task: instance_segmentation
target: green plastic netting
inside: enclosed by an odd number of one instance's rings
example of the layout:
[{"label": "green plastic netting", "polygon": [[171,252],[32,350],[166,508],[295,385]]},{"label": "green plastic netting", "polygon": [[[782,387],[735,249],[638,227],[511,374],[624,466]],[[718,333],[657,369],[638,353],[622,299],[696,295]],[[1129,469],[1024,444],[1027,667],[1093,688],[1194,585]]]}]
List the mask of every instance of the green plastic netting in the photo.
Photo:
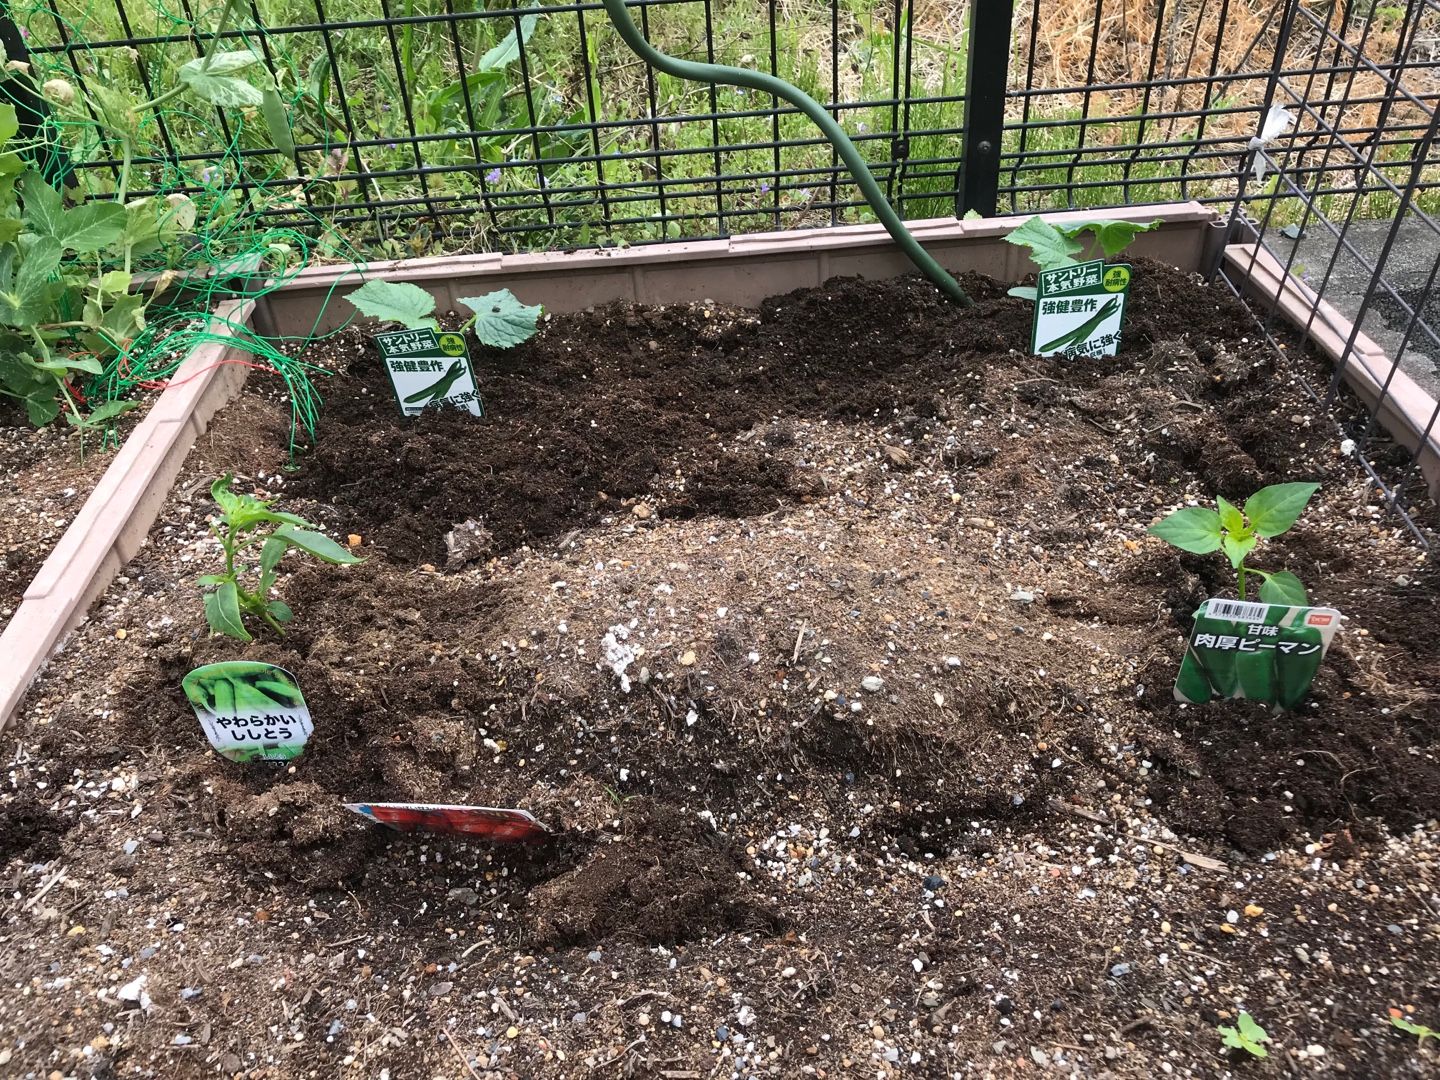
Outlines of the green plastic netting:
[{"label": "green plastic netting", "polygon": [[[247,3],[194,8],[147,0],[132,13],[114,0],[97,3],[25,3],[0,5],[0,16],[9,15],[7,59],[0,99],[15,104],[22,130],[9,144],[74,204],[89,199],[121,200],[158,199],[183,208],[183,225],[151,248],[126,260],[105,252],[93,270],[123,269],[135,273],[134,291],[150,294],[144,327],[125,341],[109,340],[103,373],[69,389],[89,409],[165,384],[195,347],[217,341],[246,356],[237,361],[282,379],[292,411],[292,453],[299,440],[312,439],[320,398],[313,379],[321,370],[299,359],[316,335],[276,339],[212,315],[219,302],[237,296],[260,298],[312,262],[340,259],[363,266],[360,254],[326,218],[313,185],[301,185],[288,127],[299,97],[299,76],[255,27]],[[258,58],[237,71],[213,65],[199,74],[229,78],[229,84],[197,86],[191,59],[248,51]],[[85,46],[57,51],[40,44],[58,40]],[[242,35],[217,42],[214,31],[223,26]],[[142,51],[116,41],[158,39]],[[64,319],[79,319],[80,312],[61,311]],[[239,94],[237,81],[252,88]]]}]

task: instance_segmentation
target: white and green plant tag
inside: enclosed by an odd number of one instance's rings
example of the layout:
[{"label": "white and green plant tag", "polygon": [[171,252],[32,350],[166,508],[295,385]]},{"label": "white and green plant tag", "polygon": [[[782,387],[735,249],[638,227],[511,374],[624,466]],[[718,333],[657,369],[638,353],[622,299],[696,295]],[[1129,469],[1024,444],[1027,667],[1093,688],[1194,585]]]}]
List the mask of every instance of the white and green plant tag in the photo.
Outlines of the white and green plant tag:
[{"label": "white and green plant tag", "polygon": [[476,416],[484,416],[483,404],[476,385],[464,336],[458,333],[438,332],[429,326],[376,334],[374,339],[387,369],[402,411],[407,416],[417,415],[427,408],[443,406],[463,407]]},{"label": "white and green plant tag", "polygon": [[1073,358],[1113,356],[1118,349],[1131,278],[1131,267],[1127,264],[1106,264],[1102,259],[1040,271],[1038,276],[1032,335],[1032,351],[1037,355],[1061,354]]},{"label": "white and green plant tag", "polygon": [[207,665],[189,671],[181,684],[213,749],[233,762],[289,761],[300,755],[313,731],[310,713],[295,679],[287,670],[274,665],[253,661],[231,661]]},{"label": "white and green plant tag", "polygon": [[1241,698],[1294,708],[1303,700],[1343,618],[1335,608],[1209,599],[1196,611],[1194,628],[1178,674],[1174,694],[1176,700],[1194,704]]}]

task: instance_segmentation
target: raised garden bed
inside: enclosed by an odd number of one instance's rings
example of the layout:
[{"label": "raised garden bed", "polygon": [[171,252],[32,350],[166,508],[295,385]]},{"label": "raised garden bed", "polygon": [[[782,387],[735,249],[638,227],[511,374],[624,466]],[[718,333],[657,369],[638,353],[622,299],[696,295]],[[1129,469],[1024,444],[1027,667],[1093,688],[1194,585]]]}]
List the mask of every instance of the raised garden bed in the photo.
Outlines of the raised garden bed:
[{"label": "raised garden bed", "polygon": [[[8,1069],[68,1074],[497,1076],[926,1075],[1223,1072],[1217,1025],[1248,1009],[1277,1042],[1252,1074],[1430,1075],[1436,1052],[1389,1028],[1387,1008],[1410,1006],[1432,1026],[1440,1010],[1434,861],[1437,580],[1292,379],[1324,371],[1301,347],[1278,366],[1229,295],[1155,263],[1141,263],[1121,355],[1083,363],[1029,356],[1026,305],[972,274],[978,312],[950,308],[921,283],[837,281],[744,311],[707,303],[554,315],[531,344],[477,360],[488,413],[401,419],[373,349],[352,331],[311,354],[333,370],[315,453],[285,472],[286,414],[256,386],[246,391],[196,447],[138,554],[37,686],[4,747],[12,782],[0,800],[9,890],[6,980],[29,990],[0,1020]],[[1316,504],[1270,553],[1350,618],[1301,710],[1280,714],[1250,703],[1181,708],[1170,692],[1191,610],[1229,585],[1221,562],[1168,550],[1143,530],[1179,501],[1291,478],[1322,482]],[[216,564],[205,526],[208,481],[228,470],[358,544],[367,562],[344,570],[298,564],[279,590],[297,613],[291,633],[245,646],[207,637],[193,578]],[[318,721],[310,749],[290,767],[236,766],[208,751],[178,685],[192,666],[239,656],[281,663],[298,677]],[[525,852],[377,830],[339,806],[359,798],[525,806],[560,835]],[[600,655],[618,625],[638,652],[628,692]],[[144,973],[149,1011],[115,996]],[[479,525],[454,554],[444,535],[469,520]]]}]

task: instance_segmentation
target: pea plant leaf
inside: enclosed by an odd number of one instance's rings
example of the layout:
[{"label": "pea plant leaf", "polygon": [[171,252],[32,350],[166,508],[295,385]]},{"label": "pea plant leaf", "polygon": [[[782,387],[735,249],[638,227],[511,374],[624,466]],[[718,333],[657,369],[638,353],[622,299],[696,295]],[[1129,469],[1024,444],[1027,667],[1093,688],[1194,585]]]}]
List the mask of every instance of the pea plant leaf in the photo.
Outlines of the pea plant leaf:
[{"label": "pea plant leaf", "polygon": [[59,415],[60,405],[55,396],[55,390],[52,386],[46,389],[34,391],[23,400],[28,418],[35,427],[42,427],[54,420]]},{"label": "pea plant leaf", "polygon": [[534,335],[538,319],[543,309],[540,305],[525,305],[506,288],[482,296],[458,298],[458,302],[475,312],[475,334],[484,344],[499,348],[509,348],[524,342]]},{"label": "pea plant leaf", "polygon": [[1032,261],[1043,270],[1051,269],[1073,263],[1076,257],[1083,252],[1085,246],[1077,240],[1064,234],[1060,229],[1036,216],[1029,219],[1006,235],[1006,241],[1029,249]]},{"label": "pea plant leaf", "polygon": [[0,323],[21,329],[45,322],[51,311],[52,285],[50,278],[60,264],[61,250],[59,243],[51,236],[41,236],[31,245],[18,269],[14,270],[15,247],[7,245],[0,251],[0,308]]},{"label": "pea plant leaf", "polygon": [[122,237],[126,227],[127,213],[124,207],[114,201],[95,201],[85,203],[64,213],[58,222],[59,228],[53,234],[63,247],[78,254],[94,253],[112,245]]},{"label": "pea plant leaf", "polygon": [[1182,508],[1148,528],[1149,533],[1183,550],[1198,554],[1209,553],[1221,547],[1223,533],[1220,516],[1216,511],[1199,506]]},{"label": "pea plant leaf", "polygon": [[1246,502],[1244,511],[1258,535],[1268,538],[1282,534],[1294,524],[1320,485],[1314,483],[1298,482],[1273,485],[1263,488],[1252,495]]},{"label": "pea plant leaf", "polygon": [[80,254],[96,252],[116,242],[123,234],[127,216],[124,207],[113,201],[88,202],[69,210],[64,209],[62,196],[36,172],[28,171],[21,180],[24,199],[23,221],[30,231],[42,238],[53,238],[64,248]]},{"label": "pea plant leaf", "polygon": [[1271,604],[1282,604],[1290,606],[1308,606],[1309,600],[1305,588],[1297,576],[1287,571],[1265,574],[1263,583],[1259,591],[1260,602]]},{"label": "pea plant leaf", "polygon": [[261,56],[249,50],[236,50],[219,52],[192,60],[181,66],[177,74],[188,90],[198,97],[216,106],[225,107],[261,106],[264,100],[263,92],[236,74],[260,62]]},{"label": "pea plant leaf", "polygon": [[395,283],[372,279],[346,297],[362,314],[385,321],[398,322],[407,329],[438,328],[438,323],[432,316],[436,303],[435,298],[425,290],[411,283]]},{"label": "pea plant leaf", "polygon": [[30,231],[41,236],[55,236],[63,228],[61,220],[64,213],[62,196],[48,184],[37,171],[29,170],[21,177],[20,184],[23,201],[23,218]]}]

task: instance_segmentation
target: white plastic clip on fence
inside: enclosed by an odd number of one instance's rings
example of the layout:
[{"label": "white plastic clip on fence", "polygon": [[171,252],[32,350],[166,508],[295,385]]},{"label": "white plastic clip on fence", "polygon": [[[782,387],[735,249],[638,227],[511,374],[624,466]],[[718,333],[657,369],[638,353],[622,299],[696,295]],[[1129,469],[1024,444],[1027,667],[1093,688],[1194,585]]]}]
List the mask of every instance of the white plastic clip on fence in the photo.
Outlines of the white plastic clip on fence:
[{"label": "white plastic clip on fence", "polygon": [[1256,183],[1263,183],[1268,159],[1264,149],[1294,126],[1295,118],[1284,106],[1272,104],[1266,114],[1259,135],[1249,138],[1248,146],[1253,152],[1252,170]]}]

